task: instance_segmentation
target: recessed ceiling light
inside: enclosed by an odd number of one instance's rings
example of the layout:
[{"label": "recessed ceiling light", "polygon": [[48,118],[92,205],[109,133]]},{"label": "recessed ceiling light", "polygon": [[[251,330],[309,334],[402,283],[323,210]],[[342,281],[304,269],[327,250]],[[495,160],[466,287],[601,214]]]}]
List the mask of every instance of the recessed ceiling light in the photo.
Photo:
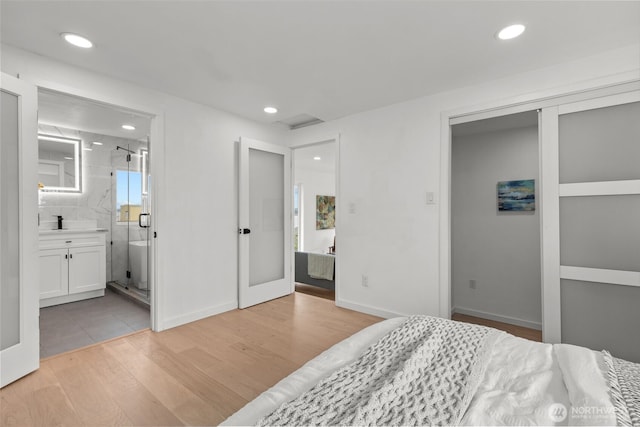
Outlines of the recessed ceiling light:
[{"label": "recessed ceiling light", "polygon": [[92,151],[92,148],[84,147],[86,148],[83,148],[84,151]]},{"label": "recessed ceiling light", "polygon": [[125,124],[123,126],[122,124],[122,129],[129,130],[134,130],[136,129],[133,125]]},{"label": "recessed ceiling light", "polygon": [[274,107],[270,106],[268,106],[264,108],[264,112],[270,114],[274,114],[278,112],[278,109]]},{"label": "recessed ceiling light", "polygon": [[73,160],[73,157],[69,157],[65,156],[64,159],[69,160]]},{"label": "recessed ceiling light", "polygon": [[321,157],[319,156],[315,156],[314,155],[313,160],[321,160]]},{"label": "recessed ceiling light", "polygon": [[91,143],[94,145],[102,146],[103,144],[104,143],[100,142],[95,141]]},{"label": "recessed ceiling light", "polygon": [[504,40],[512,39],[521,35],[525,30],[525,26],[521,24],[515,24],[506,27],[501,30],[500,31],[497,36],[499,39]]},{"label": "recessed ceiling light", "polygon": [[84,37],[73,33],[62,33],[61,36],[69,43],[75,46],[83,48],[90,48],[94,45],[91,41]]}]

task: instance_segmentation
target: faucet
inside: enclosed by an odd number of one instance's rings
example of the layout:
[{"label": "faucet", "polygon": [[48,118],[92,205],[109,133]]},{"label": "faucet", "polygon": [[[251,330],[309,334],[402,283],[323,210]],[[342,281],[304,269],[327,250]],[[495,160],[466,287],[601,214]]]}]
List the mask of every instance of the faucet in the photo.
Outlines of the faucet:
[{"label": "faucet", "polygon": [[53,215],[57,217],[57,229],[60,230],[63,228],[62,225],[63,217],[60,215]]}]

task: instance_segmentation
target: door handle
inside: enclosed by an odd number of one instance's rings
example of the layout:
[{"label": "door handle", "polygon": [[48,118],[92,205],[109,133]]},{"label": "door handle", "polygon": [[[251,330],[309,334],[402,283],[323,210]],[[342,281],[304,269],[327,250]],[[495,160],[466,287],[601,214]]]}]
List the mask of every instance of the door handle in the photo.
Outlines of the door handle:
[{"label": "door handle", "polygon": [[247,228],[240,229],[239,227],[238,232],[240,234],[250,234],[251,232],[251,230]]},{"label": "door handle", "polygon": [[138,223],[140,228],[149,228],[149,219],[145,220],[145,225],[142,224],[142,217],[144,216],[148,217],[151,215],[148,213],[140,213],[138,219]]}]

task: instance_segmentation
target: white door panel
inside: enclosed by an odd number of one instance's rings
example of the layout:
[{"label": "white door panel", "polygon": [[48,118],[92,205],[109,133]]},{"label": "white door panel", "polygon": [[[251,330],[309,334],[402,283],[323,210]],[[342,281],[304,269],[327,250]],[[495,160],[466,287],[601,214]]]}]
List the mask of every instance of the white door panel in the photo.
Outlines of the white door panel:
[{"label": "white door panel", "polygon": [[640,91],[630,92],[543,109],[543,224],[545,272],[544,291],[544,312],[545,341],[570,343],[599,350],[606,347],[614,356],[640,362],[640,342],[637,331],[640,315],[637,307],[640,299],[640,227],[638,220],[640,213],[640,147],[638,143],[640,136]]},{"label": "white door panel", "polygon": [[0,388],[39,368],[39,292],[37,210],[37,93],[35,87],[3,73],[0,84],[2,98],[1,115],[0,176]]},{"label": "white door panel", "polygon": [[240,138],[239,190],[239,307],[243,308],[289,294],[292,290],[291,273],[291,216],[290,212],[291,200],[291,172],[290,149],[288,148],[249,139]]}]

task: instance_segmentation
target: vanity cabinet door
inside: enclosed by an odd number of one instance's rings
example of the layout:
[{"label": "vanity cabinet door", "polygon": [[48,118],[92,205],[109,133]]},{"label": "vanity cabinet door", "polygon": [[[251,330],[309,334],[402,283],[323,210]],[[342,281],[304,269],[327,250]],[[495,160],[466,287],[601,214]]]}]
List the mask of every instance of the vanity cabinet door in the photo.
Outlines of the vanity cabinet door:
[{"label": "vanity cabinet door", "polygon": [[104,289],[105,285],[106,269],[106,258],[104,246],[93,246],[89,247],[73,248],[69,249],[69,282],[68,293],[71,294],[95,290]]},{"label": "vanity cabinet door", "polygon": [[44,249],[39,251],[40,267],[40,299],[55,297],[68,294],[68,276],[69,272],[68,253],[68,249]]}]

